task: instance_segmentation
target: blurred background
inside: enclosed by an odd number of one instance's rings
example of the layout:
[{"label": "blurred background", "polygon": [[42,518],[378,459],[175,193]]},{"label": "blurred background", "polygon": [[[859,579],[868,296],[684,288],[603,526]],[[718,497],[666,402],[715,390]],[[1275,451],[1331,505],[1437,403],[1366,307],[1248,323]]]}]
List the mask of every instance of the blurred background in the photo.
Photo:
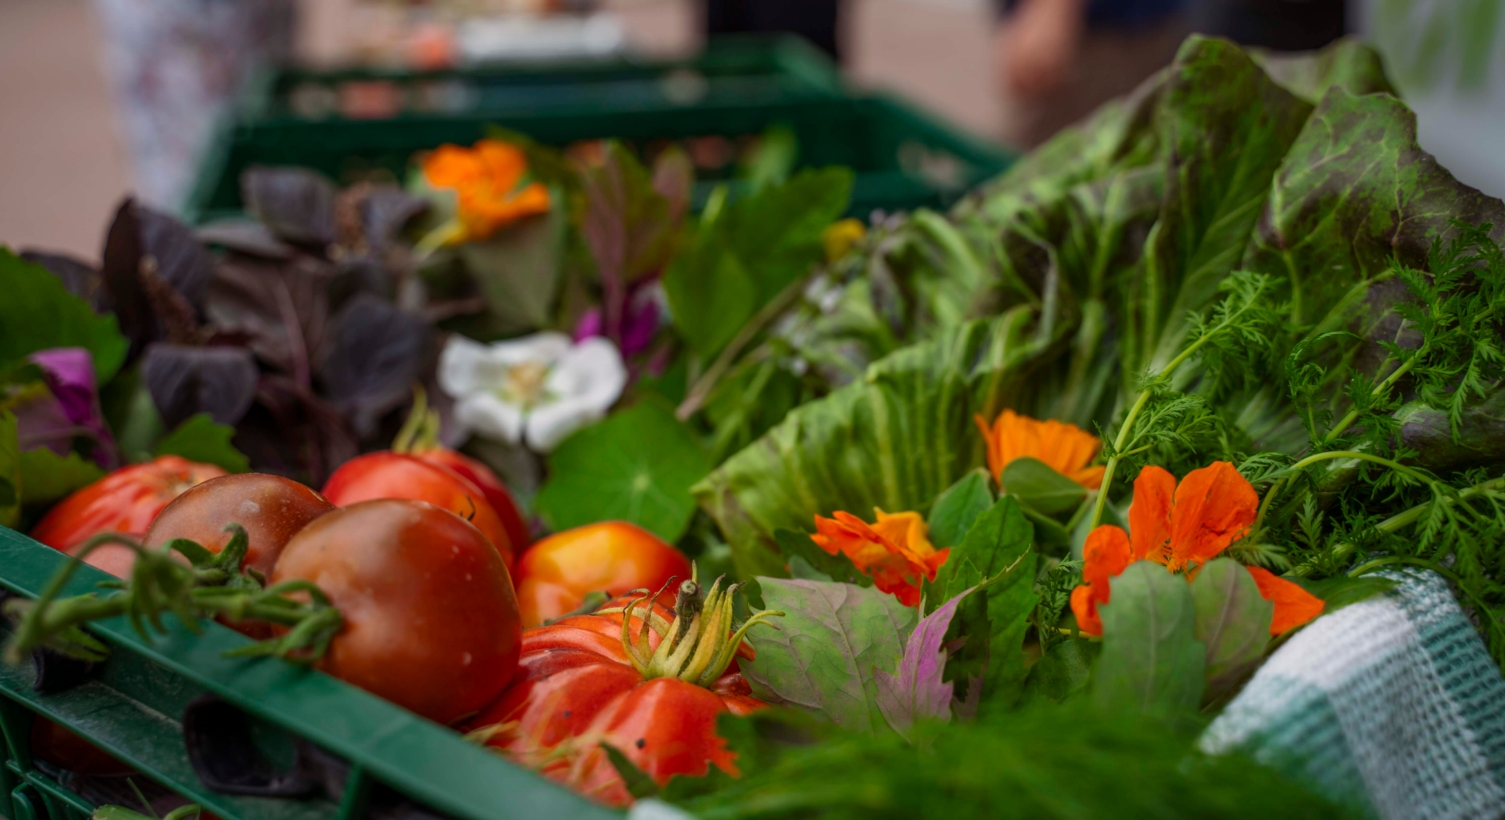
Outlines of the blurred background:
[{"label": "blurred background", "polygon": [[[1345,33],[1367,38],[1384,52],[1392,76],[1420,117],[1421,142],[1462,180],[1498,197],[1505,193],[1505,37],[1500,0],[775,0],[194,0],[2,0],[0,18],[0,244],[54,249],[96,261],[103,227],[122,195],[132,190],[149,203],[182,211],[191,197],[201,164],[246,95],[272,65],[437,69],[503,62],[508,66],[688,57],[722,33],[794,31],[831,57],[853,89],[889,89],[978,138],[1025,151],[1107,98],[1128,90],[1170,59],[1185,33],[1203,30],[1283,52],[1318,47]],[[363,82],[278,86],[280,114],[294,118],[377,118],[394,115],[391,86]],[[661,84],[666,95],[702,93],[693,74],[670,76]],[[426,86],[439,105],[466,105],[464,86]]]}]

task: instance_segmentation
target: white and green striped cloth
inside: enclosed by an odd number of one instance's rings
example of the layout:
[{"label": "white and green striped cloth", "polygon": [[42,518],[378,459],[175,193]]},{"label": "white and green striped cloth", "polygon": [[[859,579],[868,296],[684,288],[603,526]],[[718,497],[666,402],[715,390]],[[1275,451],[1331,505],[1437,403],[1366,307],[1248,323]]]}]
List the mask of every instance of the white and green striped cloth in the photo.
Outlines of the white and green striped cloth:
[{"label": "white and green striped cloth", "polygon": [[1429,818],[1505,818],[1505,681],[1479,636],[1441,578],[1429,571],[1392,575],[1403,583],[1391,591],[1318,618],[1272,655],[1202,736],[1202,747],[1212,753],[1238,749],[1307,783],[1319,793],[1386,820]]}]

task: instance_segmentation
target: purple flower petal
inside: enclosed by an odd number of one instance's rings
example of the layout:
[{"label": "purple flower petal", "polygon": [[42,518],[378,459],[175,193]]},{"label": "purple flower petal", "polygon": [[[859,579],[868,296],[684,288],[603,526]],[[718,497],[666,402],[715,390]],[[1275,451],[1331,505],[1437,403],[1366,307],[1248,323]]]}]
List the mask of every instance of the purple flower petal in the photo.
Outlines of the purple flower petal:
[{"label": "purple flower petal", "polygon": [[[96,444],[93,454],[95,461],[108,470],[117,465],[119,460],[114,441],[104,420],[98,397],[91,354],[86,349],[73,347],[44,350],[32,354],[29,359],[40,368],[45,383],[51,394],[51,408],[46,399],[38,398],[34,407],[23,415],[31,423],[21,425],[20,438],[65,454],[68,448],[67,439],[79,434],[91,435]],[[68,426],[59,424],[59,417],[67,420]],[[24,417],[18,412],[18,421]]]},{"label": "purple flower petal", "polygon": [[579,320],[573,334],[573,340],[577,343],[586,339],[602,335],[603,329],[602,311],[598,308],[590,308]]}]

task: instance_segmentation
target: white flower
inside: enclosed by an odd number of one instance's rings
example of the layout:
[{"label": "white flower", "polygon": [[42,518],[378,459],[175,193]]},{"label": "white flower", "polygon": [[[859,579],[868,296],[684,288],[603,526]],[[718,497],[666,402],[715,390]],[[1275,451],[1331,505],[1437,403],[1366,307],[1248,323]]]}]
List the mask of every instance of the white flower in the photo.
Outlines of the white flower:
[{"label": "white flower", "polygon": [[548,452],[575,430],[602,418],[624,389],[628,374],[619,351],[609,340],[599,337],[588,338],[575,345],[565,333],[545,332],[523,338],[486,345],[458,335],[451,336],[440,357],[438,379],[440,387],[456,400],[455,417],[460,426],[484,436],[516,443],[523,440],[533,451]]}]

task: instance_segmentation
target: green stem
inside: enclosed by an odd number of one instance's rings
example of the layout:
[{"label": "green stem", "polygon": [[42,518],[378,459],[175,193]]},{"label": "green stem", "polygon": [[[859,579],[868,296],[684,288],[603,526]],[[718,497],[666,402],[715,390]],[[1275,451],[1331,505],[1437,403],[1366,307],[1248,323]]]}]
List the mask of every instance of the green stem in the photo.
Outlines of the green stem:
[{"label": "green stem", "polygon": [[681,420],[687,420],[697,412],[714,389],[721,378],[742,351],[765,326],[776,318],[797,299],[809,282],[809,277],[802,277],[789,285],[742,326],[738,333],[722,350],[709,368],[697,379],[676,411],[676,416]]},{"label": "green stem", "polygon": [[[1371,397],[1378,398],[1388,391],[1401,377],[1411,370],[1415,363],[1427,351],[1424,345],[1416,354],[1403,363],[1384,380],[1371,391]],[[1328,445],[1358,418],[1359,413],[1356,408],[1350,410],[1341,420],[1330,429],[1319,444],[1319,448]]]},{"label": "green stem", "polygon": [[1297,462],[1290,468],[1293,472],[1297,472],[1322,461],[1349,458],[1381,465],[1421,482],[1430,484],[1434,481],[1430,476],[1393,460],[1367,453],[1356,451],[1330,451],[1311,455]]},{"label": "green stem", "polygon": [[1348,577],[1356,578],[1385,566],[1398,565],[1408,565],[1417,566],[1434,571],[1457,584],[1462,584],[1462,579],[1449,569],[1429,560],[1405,556],[1393,556],[1373,560],[1359,566],[1347,573]]}]

